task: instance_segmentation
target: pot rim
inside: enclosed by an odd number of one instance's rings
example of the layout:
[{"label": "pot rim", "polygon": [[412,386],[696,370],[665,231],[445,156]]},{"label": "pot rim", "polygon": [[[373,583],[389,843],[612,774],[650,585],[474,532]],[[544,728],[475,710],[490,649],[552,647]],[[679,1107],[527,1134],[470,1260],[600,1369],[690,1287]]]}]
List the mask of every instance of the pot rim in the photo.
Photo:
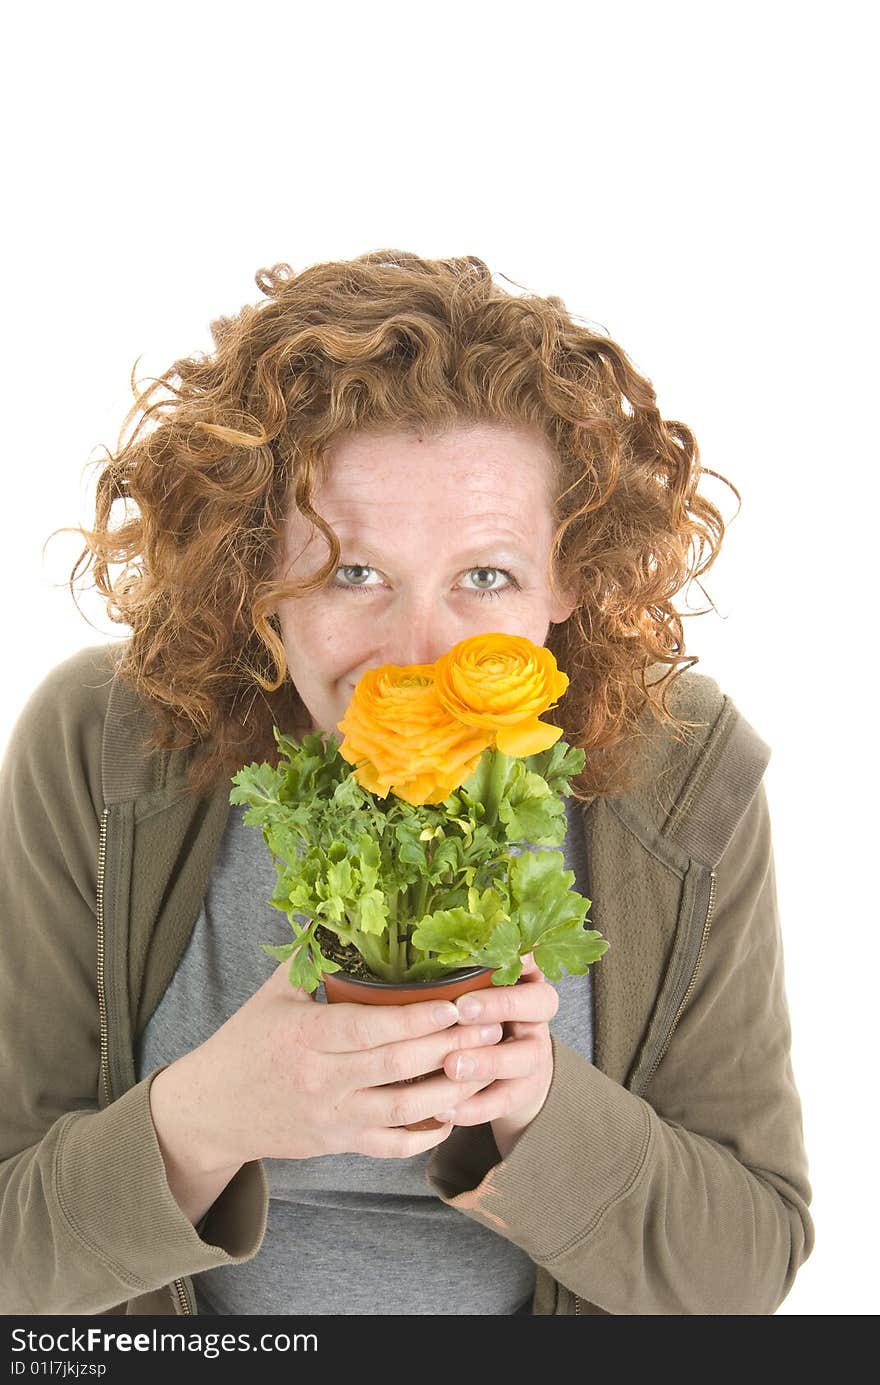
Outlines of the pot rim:
[{"label": "pot rim", "polygon": [[394,981],[369,980],[353,976],[341,970],[337,972],[323,974],[322,979],[326,981],[328,975],[332,978],[338,977],[347,983],[369,989],[404,989],[435,988],[439,986],[450,985],[494,970],[494,968],[483,966],[471,966],[438,978],[419,981]]}]

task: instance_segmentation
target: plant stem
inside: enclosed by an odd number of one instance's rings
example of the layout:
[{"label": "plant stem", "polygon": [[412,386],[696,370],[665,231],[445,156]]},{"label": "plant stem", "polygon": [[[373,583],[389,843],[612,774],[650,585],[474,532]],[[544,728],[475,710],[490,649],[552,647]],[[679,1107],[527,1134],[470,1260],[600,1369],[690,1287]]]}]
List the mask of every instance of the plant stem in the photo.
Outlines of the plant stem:
[{"label": "plant stem", "polygon": [[415,924],[419,924],[424,916],[428,887],[428,878],[426,874],[421,880],[418,889],[418,893],[415,905],[413,920]]},{"label": "plant stem", "polygon": [[395,892],[390,898],[389,903],[388,942],[388,962],[396,978],[396,976],[400,969],[398,923],[399,892]]},{"label": "plant stem", "polygon": [[495,747],[490,753],[491,759],[487,788],[486,811],[483,822],[486,827],[494,826],[497,820],[498,808],[501,801],[511,765],[511,758]]},{"label": "plant stem", "polygon": [[358,949],[372,972],[380,979],[388,981],[394,981],[398,980],[397,968],[389,964],[384,954],[385,950],[379,937],[374,935],[359,934]]}]

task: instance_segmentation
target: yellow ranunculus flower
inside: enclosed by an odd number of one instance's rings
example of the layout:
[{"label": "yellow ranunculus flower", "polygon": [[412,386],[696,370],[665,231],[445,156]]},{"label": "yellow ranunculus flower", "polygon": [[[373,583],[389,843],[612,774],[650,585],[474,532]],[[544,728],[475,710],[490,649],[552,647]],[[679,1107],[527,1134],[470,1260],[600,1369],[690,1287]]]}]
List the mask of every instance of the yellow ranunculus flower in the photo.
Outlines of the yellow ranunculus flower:
[{"label": "yellow ranunculus flower", "polygon": [[562,736],[562,729],[539,721],[540,714],[555,706],[568,687],[569,679],[558,667],[551,651],[523,637],[499,633],[486,633],[465,639],[439,658],[433,668],[437,694],[446,711],[457,720],[490,733],[494,743],[502,753],[519,757],[535,754],[552,746]]},{"label": "yellow ranunculus flower", "polygon": [[440,803],[475,771],[483,751],[492,743],[493,734],[455,718],[447,711],[436,694],[433,665],[385,666],[366,671],[359,680],[343,719],[337,725],[344,736],[338,752],[355,767],[355,777],[363,787],[383,798],[391,791],[412,805]]}]

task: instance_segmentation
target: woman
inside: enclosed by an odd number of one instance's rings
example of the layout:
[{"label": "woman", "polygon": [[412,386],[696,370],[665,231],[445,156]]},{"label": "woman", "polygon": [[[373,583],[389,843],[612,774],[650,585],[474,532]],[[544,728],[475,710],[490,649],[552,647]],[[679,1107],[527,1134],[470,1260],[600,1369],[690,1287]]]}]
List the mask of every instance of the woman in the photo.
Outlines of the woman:
[{"label": "woman", "polygon": [[[99,478],[96,523],[70,584],[87,557],[111,615],[132,632],[120,645],[88,648],[53,671],[28,702],[3,767],[2,1212],[3,1312],[764,1314],[776,1310],[814,1244],[800,1106],[793,1078],[764,773],[770,750],[713,681],[690,671],[673,596],[714,561],[725,524],[699,491],[698,448],[685,425],[661,419],[652,390],[615,343],[573,323],[560,299],[509,296],[475,257],[439,262],[386,250],[292,274],[284,265],[256,277],[269,301],[214,324],[215,352],[179,362],[134,403],[142,421]],[[229,776],[244,763],[274,757],[273,729],[334,731],[361,672],[382,663],[432,662],[461,638],[485,631],[513,632],[549,646],[572,683],[553,716],[587,759],[569,810],[565,855],[611,949],[595,972],[550,984],[531,963],[520,985],[481,992],[481,1005],[331,1006],[290,986],[285,963],[268,975],[259,941],[286,941],[290,926],[267,906],[275,871],[260,838],[228,804]],[[445,1122],[427,1133],[402,1128],[428,1115]],[[710,557],[691,567],[692,542]]]}]

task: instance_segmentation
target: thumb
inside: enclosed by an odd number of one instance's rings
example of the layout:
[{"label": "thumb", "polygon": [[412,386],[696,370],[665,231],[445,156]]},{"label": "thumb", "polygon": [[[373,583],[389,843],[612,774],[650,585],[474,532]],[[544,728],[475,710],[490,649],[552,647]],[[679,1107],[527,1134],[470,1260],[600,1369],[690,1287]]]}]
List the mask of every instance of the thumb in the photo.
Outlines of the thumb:
[{"label": "thumb", "polygon": [[517,984],[527,984],[546,980],[544,974],[536,961],[532,952],[521,957],[522,970],[519,978]]}]

